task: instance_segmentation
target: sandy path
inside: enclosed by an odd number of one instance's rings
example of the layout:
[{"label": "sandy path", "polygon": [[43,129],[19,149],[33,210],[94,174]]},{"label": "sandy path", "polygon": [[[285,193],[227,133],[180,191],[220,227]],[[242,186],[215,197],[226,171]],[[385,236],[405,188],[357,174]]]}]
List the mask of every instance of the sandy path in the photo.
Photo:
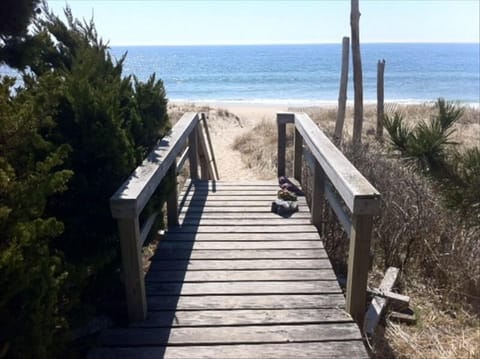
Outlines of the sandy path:
[{"label": "sandy path", "polygon": [[[208,122],[220,178],[222,180],[262,179],[252,169],[248,168],[242,160],[239,152],[233,149],[233,145],[236,138],[252,130],[257,123],[264,119],[275,121],[277,111],[278,112],[286,111],[288,107],[263,105],[239,105],[206,103],[197,106],[208,106],[210,109],[208,116]],[[226,109],[230,115],[226,114]]]}]

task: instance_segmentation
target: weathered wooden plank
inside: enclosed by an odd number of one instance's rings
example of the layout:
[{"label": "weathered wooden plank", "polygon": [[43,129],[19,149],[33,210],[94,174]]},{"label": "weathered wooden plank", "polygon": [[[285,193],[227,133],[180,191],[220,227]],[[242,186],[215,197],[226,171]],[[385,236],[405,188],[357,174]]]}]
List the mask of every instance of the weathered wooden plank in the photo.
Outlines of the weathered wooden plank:
[{"label": "weathered wooden plank", "polygon": [[295,114],[295,125],[302,136],[304,141],[308,146],[312,154],[317,160],[326,174],[341,196],[352,213],[359,214],[377,214],[379,210],[380,199],[380,194],[356,168],[345,157],[341,152],[305,113]]},{"label": "weathered wooden plank", "polygon": [[190,133],[197,125],[199,121],[197,113],[190,112],[183,115],[167,136],[165,136],[143,162],[119,188],[113,195],[110,200],[111,213],[114,218],[132,218],[138,216],[165,175],[181,149]]},{"label": "weathered wooden plank", "polygon": [[175,227],[167,232],[170,235],[178,233],[264,233],[291,233],[306,232],[315,233],[317,232],[314,226],[310,225],[288,225],[280,226],[282,225],[272,226],[240,226],[236,227],[220,226],[199,226],[201,227],[184,225],[180,227]]},{"label": "weathered wooden plank", "polygon": [[245,250],[268,249],[323,249],[323,244],[320,240],[298,241],[188,241],[181,240],[173,238],[175,239],[162,240],[158,246],[157,251],[168,250],[171,248],[185,249],[200,250],[220,250],[218,249],[229,250],[240,249]]},{"label": "weathered wooden plank", "polygon": [[249,187],[245,188],[231,187],[224,187],[225,189],[218,190],[214,192],[205,188],[195,188],[188,191],[183,191],[180,193],[180,197],[186,196],[197,195],[205,196],[206,195],[214,197],[229,196],[275,196],[279,188],[278,184],[269,188],[265,189],[265,187]]},{"label": "weathered wooden plank", "polygon": [[221,281],[263,281],[314,280],[336,280],[335,274],[329,269],[286,270],[279,269],[275,270],[222,270],[200,271],[184,271],[166,270],[147,273],[146,280],[153,282],[198,282]]},{"label": "weathered wooden plank", "polygon": [[[369,307],[365,316],[365,332],[369,335],[373,334],[378,323],[385,308],[387,303],[387,299],[381,297],[375,296],[372,301]],[[399,272],[399,269],[395,267],[389,267],[386,272],[384,277],[378,289],[382,292],[387,291],[385,292],[391,291],[397,280]]]},{"label": "weathered wooden plank", "polygon": [[311,221],[307,218],[283,218],[279,216],[271,218],[266,219],[258,218],[251,218],[245,219],[241,218],[237,219],[215,219],[201,218],[203,219],[189,217],[180,221],[181,226],[193,225],[200,226],[252,226],[279,225],[283,226],[288,225],[309,225]]},{"label": "weathered wooden plank", "polygon": [[192,187],[198,188],[203,187],[210,188],[214,190],[218,188],[225,187],[250,187],[267,186],[271,187],[274,186],[278,186],[278,182],[276,179],[268,180],[253,180],[245,179],[245,180],[213,181],[203,181],[199,180],[195,181],[187,180],[185,185],[189,187],[190,183]]},{"label": "weathered wooden plank", "polygon": [[[293,213],[290,217],[282,217],[275,213],[263,211],[263,212],[253,212],[248,213],[242,212],[224,212],[220,211],[214,212],[204,212],[202,213],[198,212],[185,214],[184,210],[179,216],[179,220],[190,219],[200,219],[198,218],[207,219],[259,219],[271,219],[275,220],[280,219],[284,221],[293,220],[304,219],[308,219],[311,217],[307,211],[301,211]],[[290,222],[284,222],[288,224]]]},{"label": "weathered wooden plank", "polygon": [[149,281],[146,287],[146,291],[148,295],[173,295],[177,294],[186,295],[232,295],[255,294],[323,294],[327,293],[334,294],[338,294],[342,293],[341,289],[336,281],[277,281],[269,282],[265,281],[249,282],[228,282],[182,283],[169,283]]},{"label": "weathered wooden plank", "polygon": [[320,240],[318,233],[312,232],[279,233],[274,234],[270,233],[224,233],[220,236],[215,233],[183,233],[179,232],[173,233],[166,232],[166,239],[179,240],[211,241],[236,241],[240,242],[245,241],[291,241],[316,240]]},{"label": "weathered wooden plank", "polygon": [[[190,199],[181,200],[180,203],[184,206],[188,206],[191,204],[196,205],[200,204],[204,206],[228,207],[235,206],[240,206],[244,207],[251,206],[258,206],[265,207],[268,212],[271,207],[271,202],[276,199],[276,196],[268,197],[264,198],[260,197],[249,197],[244,199],[239,197],[234,196],[226,198],[228,197],[197,197]],[[299,206],[307,206],[306,200],[302,197],[300,197],[297,202]]]},{"label": "weathered wooden plank", "polygon": [[240,260],[166,260],[153,260],[150,267],[150,271],[167,269],[174,270],[182,270],[186,269],[191,270],[231,270],[254,269],[331,269],[331,265],[329,260],[325,258],[323,259],[262,259]]},{"label": "weathered wooden plank", "polygon": [[328,258],[328,257],[324,249],[257,249],[253,250],[249,249],[239,249],[233,250],[229,249],[205,250],[200,249],[192,251],[193,250],[172,247],[168,248],[164,247],[154,255],[153,260],[166,259],[190,259],[192,260],[197,259],[218,260],[230,259],[234,260],[243,259],[288,259],[307,258],[311,259],[324,258]]},{"label": "weathered wooden plank", "polygon": [[[194,203],[188,206],[184,205],[181,208],[181,214],[200,213],[263,213],[270,212],[271,202],[267,206],[264,202],[264,205],[260,206],[250,206],[250,202],[248,205],[242,205],[238,204],[235,206],[230,207],[212,206],[205,206],[198,203]],[[298,213],[309,213],[308,207],[306,206],[299,206],[299,211],[292,214],[291,217],[293,217]],[[282,216],[277,215],[278,218]]]},{"label": "weathered wooden plank", "polygon": [[355,324],[351,323],[327,323],[323,324],[307,324],[299,326],[291,325],[265,326],[244,326],[236,327],[232,326],[218,327],[183,328],[173,328],[169,329],[159,328],[138,328],[105,330],[100,336],[99,340],[103,345],[118,346],[159,345],[186,345],[252,343],[282,343],[339,340],[360,340],[361,336]]},{"label": "weathered wooden plank", "polygon": [[166,310],[219,310],[242,309],[281,309],[336,308],[344,309],[345,301],[343,294],[324,294],[318,295],[292,294],[250,295],[230,295],[180,296],[175,295],[147,296],[148,305],[149,311]]},{"label": "weathered wooden plank", "polygon": [[217,310],[201,311],[166,311],[150,312],[146,320],[139,323],[134,323],[129,327],[134,328],[163,327],[189,327],[214,326],[269,324],[285,325],[292,324],[307,324],[337,322],[344,322],[349,323],[353,322],[351,317],[342,309],[331,308],[323,309],[273,309],[251,310],[225,310],[221,311]]},{"label": "weathered wooden plank", "polygon": [[352,358],[365,359],[369,358],[362,341],[357,340],[353,341],[327,341],[304,343],[290,343],[239,345],[180,346],[160,347],[98,348],[87,357],[91,359],[145,359],[160,358],[169,359],[173,358],[178,359],[190,359],[193,357],[200,359],[214,358],[235,359],[264,359],[283,358],[287,359],[296,358]]}]

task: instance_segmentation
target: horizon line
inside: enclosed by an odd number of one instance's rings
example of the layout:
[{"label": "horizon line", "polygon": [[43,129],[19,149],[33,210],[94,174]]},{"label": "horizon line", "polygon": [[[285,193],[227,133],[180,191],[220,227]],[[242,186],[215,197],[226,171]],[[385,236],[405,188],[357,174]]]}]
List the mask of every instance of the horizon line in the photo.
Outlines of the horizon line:
[{"label": "horizon line", "polygon": [[[217,43],[185,44],[128,44],[107,44],[111,47],[155,47],[181,47],[196,46],[200,47],[205,46],[276,46],[299,45],[341,45],[341,42],[296,42],[298,43],[290,42],[278,42],[273,43]],[[480,45],[480,41],[476,42],[466,41],[423,41],[419,42],[405,41],[366,41],[360,43],[360,45],[365,44],[470,44],[474,45],[476,44]]]}]

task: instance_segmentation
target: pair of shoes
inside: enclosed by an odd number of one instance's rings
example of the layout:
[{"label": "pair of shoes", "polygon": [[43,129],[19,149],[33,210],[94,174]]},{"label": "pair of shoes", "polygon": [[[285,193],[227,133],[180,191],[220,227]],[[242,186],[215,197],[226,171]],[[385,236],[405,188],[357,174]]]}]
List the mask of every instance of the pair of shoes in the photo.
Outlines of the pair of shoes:
[{"label": "pair of shoes", "polygon": [[271,208],[271,212],[275,213],[279,215],[288,215],[298,211],[298,205],[296,201],[289,201],[280,199],[276,199],[276,200],[272,202]]},{"label": "pair of shoes", "polygon": [[296,201],[297,199],[297,195],[294,193],[293,193],[286,189],[282,189],[278,191],[277,195],[278,199],[280,199],[286,201]]},{"label": "pair of shoes", "polygon": [[297,195],[303,195],[303,192],[285,176],[281,176],[280,178],[279,176],[279,185],[281,189],[284,189],[294,193]]}]

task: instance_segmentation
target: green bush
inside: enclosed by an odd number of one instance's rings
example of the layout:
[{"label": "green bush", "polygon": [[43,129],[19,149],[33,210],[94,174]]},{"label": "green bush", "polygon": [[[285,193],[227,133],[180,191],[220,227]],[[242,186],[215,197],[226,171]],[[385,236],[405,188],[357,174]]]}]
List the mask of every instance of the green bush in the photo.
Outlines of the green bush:
[{"label": "green bush", "polygon": [[[110,311],[112,291],[119,286],[119,246],[116,226],[109,211],[109,198],[170,127],[166,111],[167,103],[163,83],[153,75],[145,83],[132,76],[122,77],[124,57],[115,62],[108,51],[108,46],[98,37],[93,22],[80,22],[66,9],[67,23],[45,9],[43,18],[34,20],[34,34],[25,36],[21,47],[14,50],[28,53],[18,65],[23,74],[23,84],[15,95],[13,79],[2,80],[0,100],[0,227],[2,235],[0,245],[0,318],[0,357],[5,354],[14,357],[51,357],[62,350],[62,341],[67,340],[67,335],[58,336],[69,328],[75,328],[100,311]],[[168,187],[165,183],[155,202],[162,200]],[[13,57],[3,56],[7,61]]]},{"label": "green bush", "polygon": [[40,134],[54,127],[53,117],[56,103],[44,100],[46,82],[54,90],[55,79],[48,75],[43,82],[38,84],[29,91],[21,90],[15,97],[11,96],[11,90],[14,83],[14,79],[4,78],[0,84],[0,269],[0,357],[7,352],[12,357],[47,357],[51,351],[58,326],[63,326],[62,319],[58,312],[60,289],[66,277],[60,256],[50,246],[51,239],[61,234],[64,225],[56,219],[45,215],[45,208],[49,195],[65,191],[68,179],[73,175],[71,171],[59,169],[68,154],[69,148],[64,145],[55,145]]}]

